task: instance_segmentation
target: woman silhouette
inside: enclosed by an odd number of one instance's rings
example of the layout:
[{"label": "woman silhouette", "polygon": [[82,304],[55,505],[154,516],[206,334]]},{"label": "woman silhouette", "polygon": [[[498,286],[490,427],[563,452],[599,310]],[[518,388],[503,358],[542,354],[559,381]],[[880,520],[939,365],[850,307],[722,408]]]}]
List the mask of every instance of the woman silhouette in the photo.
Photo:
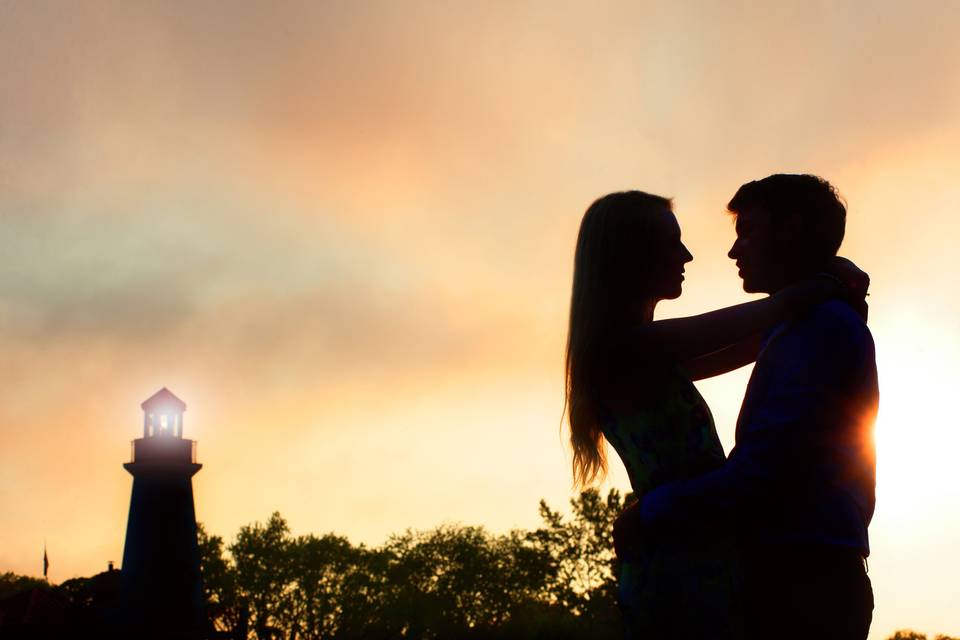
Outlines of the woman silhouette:
[{"label": "woman silhouette", "polygon": [[[710,411],[691,381],[725,373],[756,360],[762,331],[831,297],[852,295],[837,276],[818,276],[762,299],[686,318],[653,320],[658,301],[680,297],[685,263],[694,259],[683,243],[670,200],[636,190],[606,195],[590,205],[582,220],[577,241],[566,353],[566,415],[569,421],[575,485],[587,486],[606,472],[605,439],[621,457],[637,496],[664,483],[691,478],[719,467],[726,460]],[[618,594],[630,638],[733,638],[739,635],[736,595],[735,559],[730,526],[718,518],[688,523],[686,527],[655,539],[635,535],[617,548],[620,565]],[[839,257],[831,268],[845,280],[861,286],[866,275]]]}]

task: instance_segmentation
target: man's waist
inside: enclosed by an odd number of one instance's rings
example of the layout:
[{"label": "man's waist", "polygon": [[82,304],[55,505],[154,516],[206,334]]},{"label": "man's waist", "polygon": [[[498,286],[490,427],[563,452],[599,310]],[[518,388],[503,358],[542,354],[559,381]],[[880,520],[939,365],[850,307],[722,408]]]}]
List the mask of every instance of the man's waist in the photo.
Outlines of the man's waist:
[{"label": "man's waist", "polygon": [[773,541],[756,541],[740,544],[741,551],[749,555],[761,555],[766,556],[773,554],[801,562],[806,560],[827,559],[843,560],[848,559],[862,559],[866,556],[863,550],[856,546],[818,542],[790,541],[779,542]]},{"label": "man's waist", "polygon": [[787,544],[764,543],[753,545],[741,545],[739,552],[740,557],[748,574],[756,568],[768,572],[773,566],[792,571],[823,576],[828,576],[836,572],[856,571],[869,572],[867,553],[857,548],[840,545],[795,543]]},{"label": "man's waist", "polygon": [[813,558],[824,557],[840,558],[851,556],[862,558],[869,556],[869,540],[865,531],[860,534],[840,535],[828,535],[819,531],[786,531],[769,529],[765,530],[741,531],[741,547],[745,550],[756,549],[764,553],[774,551],[779,554],[789,553],[799,558],[809,557]]},{"label": "man's waist", "polygon": [[807,492],[801,490],[774,492],[759,496],[757,500],[744,504],[737,517],[737,521],[742,525],[747,539],[783,544],[822,545],[868,549],[868,528],[871,518],[874,497],[868,495],[860,496],[861,500],[857,500],[852,492],[818,489],[811,486]]}]

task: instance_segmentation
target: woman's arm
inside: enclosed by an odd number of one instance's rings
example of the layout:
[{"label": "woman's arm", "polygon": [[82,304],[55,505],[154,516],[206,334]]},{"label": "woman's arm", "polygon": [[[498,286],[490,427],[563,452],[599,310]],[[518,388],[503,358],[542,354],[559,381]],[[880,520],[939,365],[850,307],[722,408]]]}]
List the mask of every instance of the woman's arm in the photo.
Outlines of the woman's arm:
[{"label": "woman's arm", "polygon": [[788,287],[766,298],[729,307],[694,316],[641,323],[610,343],[610,356],[614,362],[629,367],[657,364],[683,364],[726,349],[822,301],[843,295],[846,289],[838,280],[827,277],[814,277]]},{"label": "woman's arm", "polygon": [[[683,370],[693,381],[719,376],[755,362],[760,350],[763,337],[762,333],[757,333],[715,352],[702,356],[681,364]],[[859,299],[847,300],[863,319],[867,321],[867,304],[865,300]]]},{"label": "woman's arm", "polygon": [[734,344],[713,353],[702,356],[681,364],[681,368],[689,375],[692,380],[699,380],[724,374],[742,367],[755,361],[758,354],[762,340],[762,333],[756,333]]}]

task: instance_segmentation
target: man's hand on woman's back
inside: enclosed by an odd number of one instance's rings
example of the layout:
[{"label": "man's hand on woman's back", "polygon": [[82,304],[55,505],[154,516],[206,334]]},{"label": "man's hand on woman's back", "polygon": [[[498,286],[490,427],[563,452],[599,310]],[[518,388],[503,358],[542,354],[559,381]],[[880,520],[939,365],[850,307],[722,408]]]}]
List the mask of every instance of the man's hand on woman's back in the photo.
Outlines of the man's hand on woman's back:
[{"label": "man's hand on woman's back", "polygon": [[615,552],[618,558],[622,560],[630,547],[636,545],[640,538],[642,527],[640,515],[640,500],[637,500],[626,507],[615,520],[613,526],[613,539]]}]

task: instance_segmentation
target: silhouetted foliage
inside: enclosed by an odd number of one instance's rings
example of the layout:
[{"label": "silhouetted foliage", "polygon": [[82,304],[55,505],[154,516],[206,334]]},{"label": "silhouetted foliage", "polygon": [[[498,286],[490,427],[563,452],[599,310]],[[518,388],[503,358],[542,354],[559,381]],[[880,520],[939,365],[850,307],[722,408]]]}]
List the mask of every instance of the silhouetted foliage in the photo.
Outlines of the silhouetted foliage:
[{"label": "silhouetted foliage", "polygon": [[95,598],[95,593],[93,585],[93,578],[85,577],[77,577],[65,581],[57,586],[56,590],[68,600],[73,607],[84,609],[93,606]]},{"label": "silhouetted foliage", "polygon": [[[372,640],[461,638],[473,640],[565,640],[622,638],[622,630],[615,604],[616,561],[612,549],[612,522],[626,504],[615,489],[604,498],[597,491],[587,491],[571,501],[572,517],[567,518],[540,501],[541,527],[533,531],[516,530],[504,535],[492,535],[480,527],[444,525],[429,531],[409,531],[390,537],[382,547],[370,549],[333,534],[292,537],[286,521],[276,512],[265,522],[242,527],[231,545],[197,525],[205,600],[218,637],[252,640],[368,639]],[[35,588],[50,589],[70,604],[72,625],[101,622],[116,594],[119,572],[105,572],[89,578],[73,578],[53,587],[44,580],[7,572],[0,575],[0,602]],[[928,640],[928,635],[902,629],[886,640]],[[939,634],[931,640],[960,640]]]},{"label": "silhouetted foliage", "polygon": [[596,491],[586,491],[572,501],[573,521],[565,521],[559,512],[553,511],[544,501],[540,501],[540,515],[546,526],[532,533],[542,547],[550,556],[556,570],[554,597],[563,608],[579,615],[609,617],[611,603],[615,603],[616,585],[616,560],[613,550],[612,528],[613,522],[624,506],[618,491],[612,488],[605,501]]},{"label": "silhouetted foliage", "polygon": [[0,600],[4,599],[25,591],[35,588],[41,588],[46,589],[51,587],[45,580],[41,579],[17,574],[10,572],[0,573]]},{"label": "silhouetted foliage", "polygon": [[279,513],[274,513],[266,524],[257,523],[241,528],[234,543],[227,547],[232,557],[238,594],[238,600],[249,614],[249,622],[258,640],[273,638],[282,628],[282,622],[289,619],[295,577],[293,573],[292,541],[289,536],[289,527]]},{"label": "silhouetted foliage", "polygon": [[265,639],[372,638],[613,638],[621,635],[615,603],[615,561],[612,550],[612,521],[625,505],[615,489],[605,498],[590,490],[571,501],[573,518],[565,518],[541,501],[540,510],[543,526],[535,531],[516,531],[496,536],[479,527],[446,524],[429,531],[409,531],[391,536],[382,547],[371,549],[335,535],[293,537],[285,520],[276,512],[265,522],[242,527],[233,543],[225,548],[222,538],[199,531],[204,593],[215,629],[243,638]]},{"label": "silhouetted foliage", "polygon": [[241,613],[236,582],[236,573],[233,567],[224,556],[224,543],[222,537],[209,535],[201,523],[197,523],[198,546],[200,551],[203,596],[209,617],[217,631],[237,631],[245,619]]},{"label": "silhouetted foliage", "polygon": [[99,637],[101,631],[114,613],[120,585],[120,571],[111,569],[94,576],[73,578],[58,585],[52,585],[41,579],[8,573],[0,575],[0,638],[37,638]]}]

